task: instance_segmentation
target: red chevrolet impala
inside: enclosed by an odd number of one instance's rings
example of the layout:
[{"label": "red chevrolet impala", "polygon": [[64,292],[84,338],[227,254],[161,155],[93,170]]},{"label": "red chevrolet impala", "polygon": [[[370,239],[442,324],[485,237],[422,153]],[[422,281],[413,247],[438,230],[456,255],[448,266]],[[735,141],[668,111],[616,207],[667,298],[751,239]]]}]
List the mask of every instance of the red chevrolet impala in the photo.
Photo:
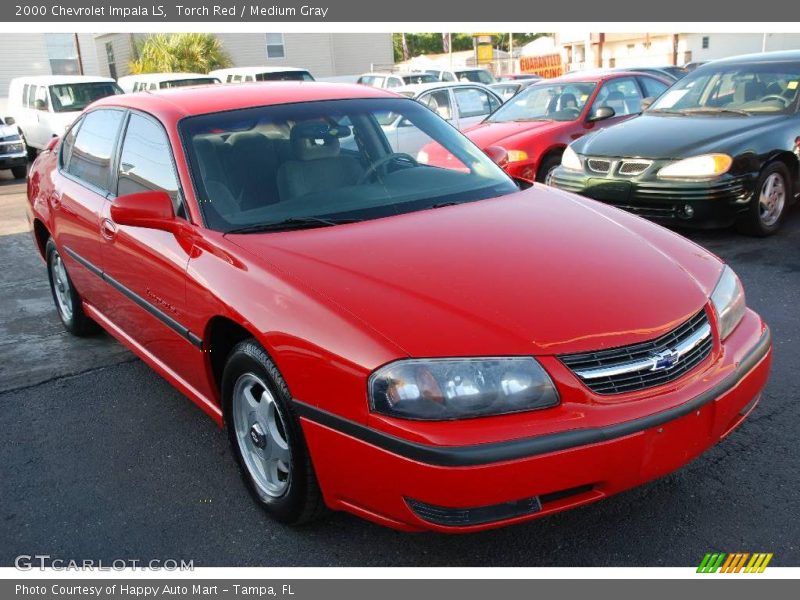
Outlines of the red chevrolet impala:
[{"label": "red chevrolet impala", "polygon": [[[510,175],[544,183],[551,172],[560,165],[562,152],[571,142],[588,133],[615,124],[639,114],[642,109],[642,101],[659,95],[670,86],[667,80],[649,74],[628,72],[584,73],[578,72],[534,84],[509,100],[481,123],[465,130],[465,135],[483,150],[493,146],[502,147],[508,155],[506,169]],[[436,149],[424,148],[423,161],[441,166],[445,164]]]},{"label": "red chevrolet impala", "polygon": [[[319,515],[326,506],[404,530],[466,531],[518,522],[598,500],[679,468],[734,430],[755,407],[768,376],[772,349],[768,327],[747,307],[738,277],[714,256],[666,229],[592,200],[545,187],[519,185],[449,124],[415,101],[363,86],[286,82],[243,87],[234,93],[222,86],[110,97],[93,104],[63,137],[35,160],[27,186],[35,245],[47,263],[56,309],[67,330],[81,336],[103,327],[226,428],[245,480],[256,498],[275,519],[296,524]],[[452,170],[423,165],[410,155],[394,152],[379,123],[391,111],[451,156]]]}]

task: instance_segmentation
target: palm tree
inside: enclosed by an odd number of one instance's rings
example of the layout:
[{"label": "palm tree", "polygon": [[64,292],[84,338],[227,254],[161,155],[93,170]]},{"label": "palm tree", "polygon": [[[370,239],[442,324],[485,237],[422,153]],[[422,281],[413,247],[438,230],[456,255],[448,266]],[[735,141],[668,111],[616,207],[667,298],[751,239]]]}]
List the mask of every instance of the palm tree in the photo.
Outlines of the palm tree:
[{"label": "palm tree", "polygon": [[157,34],[151,35],[137,43],[137,59],[130,63],[131,74],[162,72],[186,72],[207,73],[211,70],[231,66],[231,61],[221,43],[213,34],[203,33],[177,33],[173,34]]}]

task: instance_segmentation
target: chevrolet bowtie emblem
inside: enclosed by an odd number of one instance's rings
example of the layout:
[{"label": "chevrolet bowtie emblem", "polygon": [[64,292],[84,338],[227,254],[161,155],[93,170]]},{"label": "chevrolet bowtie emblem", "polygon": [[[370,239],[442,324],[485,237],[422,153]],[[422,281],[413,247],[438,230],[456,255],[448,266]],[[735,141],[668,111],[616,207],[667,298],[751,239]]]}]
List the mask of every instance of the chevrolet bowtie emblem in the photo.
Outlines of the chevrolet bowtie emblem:
[{"label": "chevrolet bowtie emblem", "polygon": [[652,356],[653,364],[650,371],[657,371],[669,369],[676,365],[680,357],[677,351],[673,350],[666,350]]}]

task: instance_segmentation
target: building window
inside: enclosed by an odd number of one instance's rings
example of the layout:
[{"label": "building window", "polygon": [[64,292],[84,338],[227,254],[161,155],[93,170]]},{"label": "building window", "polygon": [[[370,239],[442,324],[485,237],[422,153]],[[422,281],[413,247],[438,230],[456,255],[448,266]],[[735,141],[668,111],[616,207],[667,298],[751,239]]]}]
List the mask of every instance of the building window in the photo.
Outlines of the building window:
[{"label": "building window", "polygon": [[71,75],[80,74],[80,68],[74,35],[69,33],[49,33],[44,35],[52,75]]},{"label": "building window", "polygon": [[282,33],[266,33],[266,46],[267,58],[272,59],[276,59],[285,58],[284,38]]},{"label": "building window", "polygon": [[702,49],[708,49],[709,47],[709,36],[706,36],[702,37]]},{"label": "building window", "polygon": [[117,73],[116,69],[114,52],[113,43],[109,41],[105,43],[105,49],[109,74],[112,79],[117,79]]}]

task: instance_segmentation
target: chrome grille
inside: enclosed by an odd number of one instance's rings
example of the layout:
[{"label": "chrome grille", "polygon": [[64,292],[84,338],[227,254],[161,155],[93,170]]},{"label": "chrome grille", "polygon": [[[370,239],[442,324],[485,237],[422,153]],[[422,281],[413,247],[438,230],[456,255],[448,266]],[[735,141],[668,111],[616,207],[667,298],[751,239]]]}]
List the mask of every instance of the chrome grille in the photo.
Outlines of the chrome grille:
[{"label": "chrome grille", "polygon": [[611,160],[594,158],[589,158],[587,161],[587,165],[590,171],[597,173],[604,174],[608,173],[611,168],[612,164]]},{"label": "chrome grille", "polygon": [[713,345],[710,323],[703,309],[693,317],[670,332],[654,340],[634,345],[593,352],[559,356],[560,360],[577,375],[585,385],[597,394],[615,394],[645,389],[671,382],[688,372],[710,355]]},{"label": "chrome grille", "polygon": [[644,160],[623,160],[620,165],[618,172],[620,175],[631,176],[639,175],[648,169],[652,163],[652,161]]}]

